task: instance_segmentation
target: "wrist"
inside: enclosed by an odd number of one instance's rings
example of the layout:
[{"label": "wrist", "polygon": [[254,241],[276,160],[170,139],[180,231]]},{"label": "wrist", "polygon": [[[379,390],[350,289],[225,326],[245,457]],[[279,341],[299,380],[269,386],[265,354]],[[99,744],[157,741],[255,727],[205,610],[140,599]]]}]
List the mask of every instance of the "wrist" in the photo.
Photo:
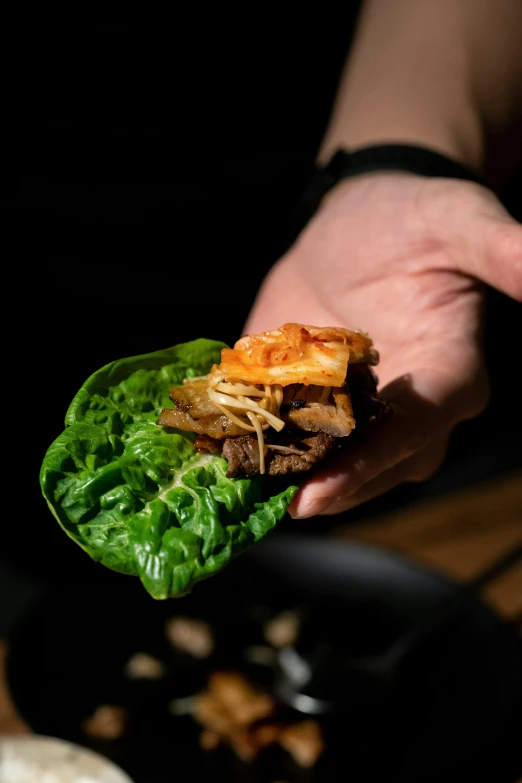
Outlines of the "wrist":
[{"label": "wrist", "polygon": [[318,157],[318,162],[323,166],[339,148],[353,150],[376,145],[404,144],[427,148],[450,158],[478,174],[483,171],[484,159],[484,142],[480,119],[477,111],[471,107],[461,111],[458,118],[446,121],[430,111],[424,115],[414,112],[401,111],[400,117],[390,113],[386,119],[382,110],[375,110],[370,117],[351,115],[351,121],[341,129],[333,122],[326,135]]},{"label": "wrist", "polygon": [[404,143],[428,147],[452,158],[478,172],[482,171],[484,156],[483,120],[476,90],[476,68],[470,50],[467,15],[463,13],[463,3],[469,8],[475,0],[441,0],[435,4],[427,0],[399,0],[391,4],[385,0],[365,0],[357,35],[340,84],[333,114],[320,154],[319,162],[324,164],[338,148],[352,149],[373,144]]},{"label": "wrist", "polygon": [[383,179],[390,181],[398,181],[407,182],[414,179],[420,180],[423,176],[409,172],[389,170],[382,170],[380,171],[374,171],[362,172],[350,177],[341,180],[331,187],[325,194],[320,201],[316,211],[322,211],[326,206],[334,205],[338,201],[342,201],[345,194],[355,191],[366,193],[366,189],[371,189],[376,182]]},{"label": "wrist", "polygon": [[290,231],[291,235],[290,244],[314,214],[330,202],[330,195],[336,196],[349,190],[362,184],[363,188],[375,178],[399,178],[403,181],[420,180],[432,177],[440,179],[457,179],[484,184],[469,167],[464,167],[456,160],[424,146],[414,145],[392,144],[365,147],[351,151],[339,149],[324,166],[319,166],[304,193]]}]

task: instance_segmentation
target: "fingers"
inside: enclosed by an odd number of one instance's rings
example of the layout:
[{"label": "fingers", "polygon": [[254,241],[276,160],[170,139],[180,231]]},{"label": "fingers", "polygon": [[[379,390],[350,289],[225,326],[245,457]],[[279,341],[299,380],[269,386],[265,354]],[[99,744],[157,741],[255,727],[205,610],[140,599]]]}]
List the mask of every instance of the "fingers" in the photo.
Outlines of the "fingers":
[{"label": "fingers", "polygon": [[482,234],[477,237],[477,245],[473,247],[469,257],[470,273],[518,301],[522,301],[522,227],[507,216],[505,220],[493,219],[485,221]]},{"label": "fingers", "polygon": [[468,362],[469,373],[460,378],[459,371],[464,362],[457,362],[450,373],[441,369],[442,362],[435,362],[436,371],[418,371],[414,377],[402,376],[386,386],[381,393],[392,405],[394,414],[388,421],[382,424],[367,438],[349,440],[337,457],[313,475],[300,489],[289,508],[290,515],[295,518],[306,518],[327,512],[332,513],[350,508],[404,481],[420,481],[430,476],[438,467],[444,455],[450,434],[455,424],[478,414],[485,406],[488,396],[487,376],[477,354],[476,361]]},{"label": "fingers", "polygon": [[454,256],[460,271],[477,278],[517,300],[522,302],[522,225],[514,220],[490,191],[480,188],[473,193],[472,207],[463,215],[462,208],[469,203],[470,192],[461,195],[462,207],[450,200],[455,207],[445,218],[445,230],[449,232],[451,239],[451,245],[458,251]]},{"label": "fingers", "polygon": [[[483,392],[478,386],[477,379],[483,375],[478,364],[475,372],[471,373],[474,383],[469,386],[470,377],[460,378],[458,362],[453,372],[443,372],[435,361],[436,370],[419,369],[414,376],[402,376],[386,386],[381,393],[392,405],[394,412],[390,419],[377,427],[370,436],[358,440],[355,434],[352,441],[348,440],[342,451],[326,465],[318,470],[300,489],[289,508],[290,515],[295,518],[306,518],[323,513],[334,501],[339,504],[361,492],[372,481],[374,489],[379,486],[376,480],[383,474],[381,486],[387,488],[405,480],[414,480],[430,470],[421,459],[432,453],[437,454],[442,450],[455,423],[477,413],[482,404]],[[400,466],[395,473],[390,473],[396,466]],[[410,458],[412,462],[401,465]],[[366,491],[373,491],[369,486]]]},{"label": "fingers", "polygon": [[387,492],[399,485],[406,482],[423,482],[430,478],[438,471],[446,455],[449,439],[449,433],[436,439],[423,451],[401,462],[389,470],[381,474],[361,487],[357,492],[350,496],[337,499],[321,513],[331,515],[347,511]]},{"label": "fingers", "polygon": [[496,224],[490,228],[489,242],[486,247],[487,259],[487,269],[491,284],[518,301],[522,301],[522,227],[518,224]]},{"label": "fingers", "polygon": [[324,468],[319,470],[298,492],[289,510],[293,518],[305,518],[321,513],[331,504],[332,499],[352,496],[373,479],[427,446],[440,425],[445,410],[415,390],[411,377],[405,376],[391,383],[382,392],[394,409],[394,415],[363,442],[348,441],[340,454]]}]

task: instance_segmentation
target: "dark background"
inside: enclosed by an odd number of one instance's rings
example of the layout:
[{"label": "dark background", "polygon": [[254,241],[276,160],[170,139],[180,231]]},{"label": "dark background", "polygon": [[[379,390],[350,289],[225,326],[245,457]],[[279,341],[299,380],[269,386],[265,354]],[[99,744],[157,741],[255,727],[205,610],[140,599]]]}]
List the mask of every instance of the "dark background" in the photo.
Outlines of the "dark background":
[{"label": "dark background", "polygon": [[[343,13],[300,14],[299,20],[260,13],[244,18],[198,19],[198,10],[148,22],[131,20],[116,25],[81,19],[67,21],[50,19],[17,33],[16,103],[6,147],[7,173],[3,189],[2,222],[5,245],[4,286],[7,403],[10,471],[4,477],[4,527],[0,558],[21,573],[52,583],[93,568],[88,558],[68,541],[48,512],[38,487],[38,471],[47,446],[60,433],[69,401],[91,372],[113,359],[154,350],[203,335],[232,343],[239,335],[261,280],[285,248],[287,225],[311,172],[349,43],[358,4],[347,4]],[[482,417],[457,427],[446,463],[440,473],[424,485],[402,487],[350,513],[346,523],[497,475],[520,466],[522,420],[517,378],[520,306],[494,291],[489,292],[486,351],[492,382],[492,402]],[[501,196],[512,213],[520,220],[520,174],[514,176]],[[284,523],[294,529],[322,534],[339,518]],[[16,591],[5,575],[10,607]]]}]

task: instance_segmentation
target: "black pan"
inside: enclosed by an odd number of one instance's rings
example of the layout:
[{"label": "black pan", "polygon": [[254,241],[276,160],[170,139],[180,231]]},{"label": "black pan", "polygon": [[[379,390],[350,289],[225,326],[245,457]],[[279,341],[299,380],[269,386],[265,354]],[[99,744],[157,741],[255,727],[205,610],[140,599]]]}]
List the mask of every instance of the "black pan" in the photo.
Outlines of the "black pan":
[{"label": "black pan", "polygon": [[[352,708],[345,714],[321,718],[328,749],[314,770],[301,770],[282,751],[268,750],[252,765],[236,760],[227,749],[208,756],[198,748],[198,730],[191,717],[172,717],[167,706],[173,698],[191,695],[204,685],[208,673],[217,667],[238,667],[270,687],[271,673],[244,661],[244,646],[262,643],[262,622],[277,611],[296,608],[304,613],[304,644],[315,638],[328,639],[336,654],[365,655],[387,648],[394,639],[462,587],[388,552],[333,540],[276,534],[233,563],[223,574],[198,585],[190,597],[170,602],[153,602],[136,580],[92,566],[95,582],[65,583],[60,591],[47,596],[22,618],[13,635],[8,666],[9,683],[17,709],[35,731],[85,744],[115,761],[138,783],[208,780],[244,783],[279,781],[374,783],[464,783],[513,783],[522,768],[522,646],[514,631],[471,594],[466,596],[458,623],[440,632],[419,665],[412,665],[401,679],[397,700],[378,708],[354,687]],[[164,620],[175,613],[206,618],[216,628],[216,654],[201,663],[173,651],[164,637]],[[117,741],[88,740],[81,732],[81,723],[100,703],[124,705],[131,717],[128,735]],[[122,674],[124,664],[134,651],[152,652],[167,664],[170,675],[163,681],[128,681]]]}]

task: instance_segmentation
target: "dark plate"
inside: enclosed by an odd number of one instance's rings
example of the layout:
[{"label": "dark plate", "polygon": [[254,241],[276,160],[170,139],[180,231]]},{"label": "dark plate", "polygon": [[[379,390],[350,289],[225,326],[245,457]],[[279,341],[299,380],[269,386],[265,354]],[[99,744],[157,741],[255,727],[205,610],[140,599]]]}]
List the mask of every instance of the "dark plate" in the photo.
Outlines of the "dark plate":
[{"label": "dark plate", "polygon": [[[198,730],[190,717],[172,717],[166,707],[173,697],[189,695],[202,687],[209,671],[219,666],[239,667],[269,684],[269,676],[244,663],[244,645],[262,643],[261,622],[273,612],[301,606],[308,613],[307,636],[330,634],[334,649],[357,655],[383,650],[396,636],[461,587],[392,554],[340,541],[275,534],[233,563],[223,574],[197,586],[192,595],[179,601],[153,602],[137,581],[95,567],[97,582],[64,584],[62,591],[45,597],[19,624],[13,636],[8,664],[9,683],[17,709],[35,731],[82,743],[106,755],[128,772],[137,783],[166,783],[173,780],[262,781],[427,783],[460,781],[513,783],[522,765],[520,742],[522,723],[522,646],[515,635],[491,610],[471,596],[458,625],[443,633],[401,679],[398,697],[384,709],[371,708],[355,694],[347,716],[322,719],[328,750],[313,772],[300,770],[282,751],[266,751],[255,764],[244,764],[224,750],[214,755],[202,754],[197,745]],[[216,654],[202,663],[173,652],[163,634],[164,621],[175,613],[206,618],[216,628]],[[128,735],[117,742],[90,741],[82,734],[80,724],[99,704],[122,704],[132,716]],[[170,675],[163,681],[128,681],[121,672],[127,659],[138,650],[148,651],[167,663]],[[444,677],[433,678],[444,664]]]}]

